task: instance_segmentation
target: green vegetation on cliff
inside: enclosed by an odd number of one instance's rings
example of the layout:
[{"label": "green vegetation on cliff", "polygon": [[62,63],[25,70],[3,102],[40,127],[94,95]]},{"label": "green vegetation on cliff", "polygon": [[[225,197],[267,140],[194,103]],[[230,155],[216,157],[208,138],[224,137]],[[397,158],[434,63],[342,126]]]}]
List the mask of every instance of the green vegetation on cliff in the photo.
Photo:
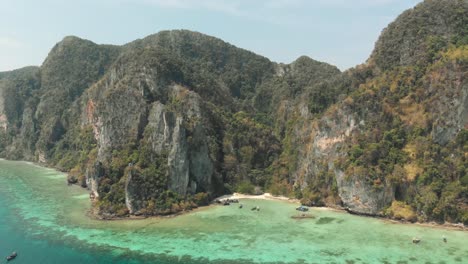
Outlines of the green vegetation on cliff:
[{"label": "green vegetation on cliff", "polygon": [[467,69],[468,55],[467,2],[462,0],[427,0],[403,14],[383,31],[369,60],[364,64],[342,73],[336,67],[302,56],[289,65],[274,63],[263,57],[203,34],[182,30],[161,32],[122,46],[99,45],[74,37],[66,37],[54,47],[41,67],[30,67],[0,74],[0,157],[40,161],[69,173],[69,181],[89,188],[96,197],[95,208],[104,218],[131,214],[148,215],[174,213],[208,203],[211,198],[229,192],[259,193],[264,191],[297,198],[307,205],[343,206],[356,213],[381,214],[400,219],[426,221],[430,220],[468,223],[468,145],[468,106]]},{"label": "green vegetation on cliff", "polygon": [[347,175],[359,175],[372,186],[377,189],[390,185],[394,190],[394,197],[400,205],[392,204],[389,215],[394,217],[394,211],[404,207],[417,213],[408,218],[415,219],[416,214],[421,221],[431,220],[468,223],[468,190],[465,180],[468,170],[466,133],[468,126],[467,94],[468,47],[466,40],[467,22],[467,1],[426,1],[413,9],[404,13],[384,31],[370,60],[369,66],[372,70],[372,75],[343,101],[343,105],[353,111],[357,117],[365,123],[351,136],[340,149],[348,154],[340,158],[337,164]]}]

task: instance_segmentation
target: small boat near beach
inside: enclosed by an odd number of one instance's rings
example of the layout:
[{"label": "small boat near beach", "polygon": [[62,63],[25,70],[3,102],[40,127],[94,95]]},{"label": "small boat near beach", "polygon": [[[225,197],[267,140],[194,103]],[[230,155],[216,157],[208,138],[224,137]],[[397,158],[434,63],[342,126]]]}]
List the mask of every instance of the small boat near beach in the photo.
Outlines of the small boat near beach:
[{"label": "small boat near beach", "polygon": [[314,219],[315,217],[315,216],[308,214],[299,214],[301,215],[296,215],[290,217],[293,219]]},{"label": "small boat near beach", "polygon": [[7,257],[6,258],[7,261],[10,261],[16,258],[17,257],[17,253],[16,252],[12,252],[12,254],[11,254]]}]

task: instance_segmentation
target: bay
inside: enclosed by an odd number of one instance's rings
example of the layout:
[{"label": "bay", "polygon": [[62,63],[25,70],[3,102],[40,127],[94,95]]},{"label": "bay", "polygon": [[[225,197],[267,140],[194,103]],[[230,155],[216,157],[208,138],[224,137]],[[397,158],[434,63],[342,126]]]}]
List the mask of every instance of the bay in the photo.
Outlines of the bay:
[{"label": "bay", "polygon": [[[242,199],[243,209],[236,206],[212,206],[198,209],[193,212],[172,218],[152,218],[139,220],[100,221],[89,218],[86,214],[90,207],[88,192],[78,186],[66,186],[66,175],[52,169],[40,167],[30,163],[0,160],[0,255],[2,259],[14,251],[18,251],[18,257],[13,263],[231,263],[429,263],[468,263],[468,232],[406,224],[397,224],[378,219],[351,215],[346,213],[320,209],[311,209],[312,219],[292,219],[299,213],[294,209],[297,205],[289,202]],[[421,238],[421,243],[415,245],[411,241],[413,237]],[[255,206],[260,206],[260,211],[249,210]],[[442,237],[449,239],[447,243],[443,242]]]}]

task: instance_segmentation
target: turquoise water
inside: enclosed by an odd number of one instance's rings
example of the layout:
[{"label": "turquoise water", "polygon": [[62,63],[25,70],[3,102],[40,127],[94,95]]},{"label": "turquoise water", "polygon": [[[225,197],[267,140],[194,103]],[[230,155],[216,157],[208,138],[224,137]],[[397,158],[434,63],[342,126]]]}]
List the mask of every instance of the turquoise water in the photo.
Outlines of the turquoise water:
[{"label": "turquoise water", "polygon": [[[54,170],[40,167],[27,163],[0,160],[0,258],[6,256],[12,251],[19,251],[19,256],[13,263],[230,263],[234,264],[241,263],[468,263],[468,232],[410,225],[396,224],[376,219],[355,216],[344,213],[312,208],[313,219],[291,219],[297,212],[293,209],[298,205],[277,201],[241,200],[245,207],[241,210],[236,206],[214,206],[173,218],[158,218],[128,221],[96,221],[85,216],[89,206],[87,190],[65,184],[66,176]],[[419,237],[423,241],[417,245],[411,243],[412,237]],[[260,211],[250,211],[252,206],[260,206]],[[444,236],[448,238],[448,244],[441,241]]]}]

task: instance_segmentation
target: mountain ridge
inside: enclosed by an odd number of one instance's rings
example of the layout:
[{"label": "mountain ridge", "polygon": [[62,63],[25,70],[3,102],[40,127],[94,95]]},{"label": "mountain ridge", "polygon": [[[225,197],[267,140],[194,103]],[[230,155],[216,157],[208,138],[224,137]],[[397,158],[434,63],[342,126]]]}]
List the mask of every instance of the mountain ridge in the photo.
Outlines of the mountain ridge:
[{"label": "mountain ridge", "polygon": [[[384,216],[411,221],[443,221],[468,223],[467,137],[468,133],[467,40],[464,36],[468,6],[467,1],[427,0],[403,14],[383,31],[368,62],[343,72],[332,65],[301,56],[290,64],[277,63],[213,37],[185,30],[165,31],[119,46],[101,45],[69,35],[53,48],[41,67],[0,74],[0,157],[37,161],[69,172],[69,181],[91,189],[96,216],[107,218],[135,215],[153,215],[174,213],[207,204],[212,197],[230,192],[259,193],[265,191],[297,198],[304,204],[343,207],[354,213]],[[417,40],[401,37],[411,33]]]}]

